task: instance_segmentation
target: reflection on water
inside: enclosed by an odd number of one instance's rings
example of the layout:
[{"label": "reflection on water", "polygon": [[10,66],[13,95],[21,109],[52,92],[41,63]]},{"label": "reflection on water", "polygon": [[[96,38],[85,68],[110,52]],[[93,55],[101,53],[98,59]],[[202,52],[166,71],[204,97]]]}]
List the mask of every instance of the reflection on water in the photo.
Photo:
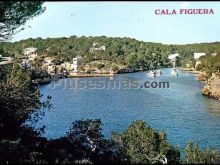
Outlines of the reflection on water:
[{"label": "reflection on water", "polygon": [[208,101],[206,98],[205,102],[207,109],[207,111],[214,115],[219,116],[220,116],[220,106],[219,102],[220,102],[219,100],[214,100],[210,99],[212,100],[208,99]]},{"label": "reflection on water", "polygon": [[106,137],[110,136],[112,131],[124,131],[134,120],[141,119],[147,122],[149,125],[158,130],[166,130],[167,132],[169,141],[174,144],[179,144],[182,148],[186,143],[186,142],[191,140],[198,143],[203,147],[207,146],[216,147],[220,152],[220,101],[213,100],[201,95],[201,89],[204,84],[196,80],[196,77],[192,74],[182,71],[178,77],[174,77],[170,75],[170,69],[163,69],[163,73],[160,77],[150,78],[146,76],[146,72],[142,72],[117,75],[112,78],[108,77],[86,78],[77,78],[73,81],[87,80],[96,81],[103,81],[107,82],[112,80],[117,81],[139,81],[143,83],[147,81],[169,81],[169,88],[163,89],[148,89],[144,88],[138,89],[82,89],[74,88],[76,89],[64,88],[59,84],[63,84],[60,82],[69,82],[74,79],[65,79],[57,81],[56,89],[52,89],[51,84],[47,85],[41,87],[41,91],[45,96],[43,99],[48,95],[52,95],[52,102],[54,106],[53,110],[46,113],[45,117],[37,123],[36,128],[46,124],[46,127],[44,136],[51,138],[56,138],[64,135],[68,130],[72,122],[79,119],[100,118],[104,124],[103,128],[103,132]]}]

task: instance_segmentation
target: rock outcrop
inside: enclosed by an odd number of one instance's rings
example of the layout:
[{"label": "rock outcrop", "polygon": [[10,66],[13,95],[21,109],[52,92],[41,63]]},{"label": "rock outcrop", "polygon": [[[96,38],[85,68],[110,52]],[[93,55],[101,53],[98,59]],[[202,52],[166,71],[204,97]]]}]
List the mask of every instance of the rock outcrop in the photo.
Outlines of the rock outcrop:
[{"label": "rock outcrop", "polygon": [[199,74],[197,78],[199,81],[204,81],[205,82],[209,79],[209,75],[207,73],[203,72],[199,73]]},{"label": "rock outcrop", "polygon": [[41,85],[45,84],[49,84],[52,80],[50,77],[47,77],[45,78],[32,80],[32,83]]},{"label": "rock outcrop", "polygon": [[202,94],[212,98],[220,100],[220,76],[215,73],[212,73],[212,76],[206,81],[206,85],[204,87],[202,91]]}]

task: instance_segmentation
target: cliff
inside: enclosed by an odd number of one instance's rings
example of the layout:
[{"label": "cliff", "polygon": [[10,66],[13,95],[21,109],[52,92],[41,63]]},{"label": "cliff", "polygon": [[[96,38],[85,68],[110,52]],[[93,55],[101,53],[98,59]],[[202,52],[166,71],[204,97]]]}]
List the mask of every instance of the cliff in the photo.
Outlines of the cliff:
[{"label": "cliff", "polygon": [[207,79],[206,84],[203,89],[202,92],[202,94],[215,99],[220,100],[220,76],[215,73],[214,74],[213,72],[211,77]]}]

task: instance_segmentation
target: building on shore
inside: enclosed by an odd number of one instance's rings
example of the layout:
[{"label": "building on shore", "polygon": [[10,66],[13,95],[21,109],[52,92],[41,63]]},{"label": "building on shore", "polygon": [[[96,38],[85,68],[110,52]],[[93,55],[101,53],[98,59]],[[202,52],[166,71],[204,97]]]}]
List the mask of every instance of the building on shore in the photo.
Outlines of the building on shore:
[{"label": "building on shore", "polygon": [[55,59],[51,57],[45,57],[43,60],[42,64],[42,68],[46,69],[49,74],[56,72],[55,71],[55,65],[52,61]]},{"label": "building on shore", "polygon": [[176,65],[177,60],[180,58],[180,54],[178,53],[174,53],[176,54],[172,54],[168,55],[168,58],[173,65],[174,68]]},{"label": "building on shore", "polygon": [[48,71],[46,72],[50,73],[48,74],[55,73],[55,65],[53,64],[49,65],[48,65],[46,70]]},{"label": "building on shore", "polygon": [[90,52],[101,51],[105,51],[106,50],[106,46],[102,45],[98,47],[97,45],[100,45],[97,43],[93,43],[93,45],[90,49]]},{"label": "building on shore", "polygon": [[0,57],[0,61],[12,61],[13,58],[9,57],[3,57],[1,54]]},{"label": "building on shore", "polygon": [[9,57],[5,57],[1,55],[0,56],[0,65],[7,64],[12,62],[13,58]]},{"label": "building on shore", "polygon": [[23,49],[23,52],[22,63],[21,63],[23,67],[27,68],[31,66],[31,64],[37,57],[37,48],[31,47]]},{"label": "building on shore", "polygon": [[23,50],[23,54],[24,54],[26,58],[27,56],[28,60],[29,60],[33,61],[37,56],[37,48],[31,47],[30,48],[26,48]]},{"label": "building on shore", "polygon": [[206,53],[194,53],[194,58],[196,61],[195,65],[195,69],[201,64],[201,60],[200,62],[199,58],[206,55]]},{"label": "building on shore", "polygon": [[205,56],[207,54],[205,53],[194,53],[194,59],[196,60],[200,58],[201,56]]},{"label": "building on shore", "polygon": [[[69,62],[65,62],[61,64],[61,67],[64,69],[68,71],[73,71],[75,68],[74,68],[74,64]],[[78,68],[76,67],[76,68]]]},{"label": "building on shore", "polygon": [[73,66],[72,64],[73,70],[73,72],[77,73],[78,69],[77,71],[79,63],[83,58],[80,56],[76,56],[78,57],[73,58],[73,64],[72,62]]},{"label": "building on shore", "polygon": [[216,56],[219,54],[215,52],[210,54],[212,55],[211,56],[215,57]]}]

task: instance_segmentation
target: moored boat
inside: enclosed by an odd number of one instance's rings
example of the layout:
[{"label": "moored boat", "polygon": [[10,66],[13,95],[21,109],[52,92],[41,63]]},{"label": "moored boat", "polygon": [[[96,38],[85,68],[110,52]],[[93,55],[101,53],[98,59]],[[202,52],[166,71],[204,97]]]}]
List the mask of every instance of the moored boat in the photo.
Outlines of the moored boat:
[{"label": "moored boat", "polygon": [[158,66],[156,72],[156,76],[160,76],[162,73],[160,65],[160,63],[158,63]]},{"label": "moored boat", "polygon": [[171,72],[171,75],[176,76],[178,76],[178,72],[177,72],[176,68],[173,68]]},{"label": "moored boat", "polygon": [[154,77],[156,77],[156,72],[155,71],[151,71],[147,73],[147,76]]},{"label": "moored boat", "polygon": [[156,77],[156,72],[153,67],[153,66],[152,62],[149,68],[149,73],[148,71],[147,76],[152,77]]}]

